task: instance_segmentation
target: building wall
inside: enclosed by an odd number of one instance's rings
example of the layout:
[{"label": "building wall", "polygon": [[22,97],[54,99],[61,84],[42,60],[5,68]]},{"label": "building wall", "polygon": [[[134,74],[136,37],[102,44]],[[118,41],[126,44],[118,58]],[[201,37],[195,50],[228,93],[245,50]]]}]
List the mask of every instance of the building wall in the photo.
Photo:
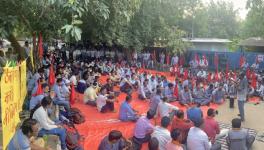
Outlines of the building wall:
[{"label": "building wall", "polygon": [[195,51],[193,50],[197,51],[195,50],[204,51],[214,51],[223,52],[227,52],[228,50],[228,48],[227,44],[223,43],[192,43],[192,47],[188,48],[188,50]]}]

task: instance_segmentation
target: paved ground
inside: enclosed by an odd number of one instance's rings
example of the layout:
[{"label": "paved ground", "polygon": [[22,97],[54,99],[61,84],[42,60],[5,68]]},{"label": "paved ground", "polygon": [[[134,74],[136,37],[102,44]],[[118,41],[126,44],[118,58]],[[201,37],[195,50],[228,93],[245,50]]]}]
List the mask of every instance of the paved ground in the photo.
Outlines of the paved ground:
[{"label": "paved ground", "polygon": [[[252,128],[258,131],[258,133],[263,132],[264,132],[264,103],[260,103],[259,105],[254,105],[254,103],[250,103],[250,102],[245,104],[245,108],[246,120],[242,125],[244,127]],[[237,104],[236,104],[234,109],[230,109],[228,103],[225,103],[218,108],[219,114],[216,118],[217,120],[222,122],[231,124],[231,121],[232,119],[237,117],[238,111]],[[252,150],[263,150],[264,144],[263,142],[255,141],[253,145],[253,146]]]}]

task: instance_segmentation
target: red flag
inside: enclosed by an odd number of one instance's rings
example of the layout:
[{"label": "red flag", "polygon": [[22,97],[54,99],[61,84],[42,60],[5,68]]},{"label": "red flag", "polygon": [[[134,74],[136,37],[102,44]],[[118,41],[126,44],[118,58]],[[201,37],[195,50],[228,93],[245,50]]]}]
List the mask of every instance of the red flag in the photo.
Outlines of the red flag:
[{"label": "red flag", "polygon": [[166,56],[166,62],[168,66],[170,63],[170,58],[168,53]]},{"label": "red flag", "polygon": [[252,80],[251,84],[254,89],[258,88],[257,87],[257,77],[254,71],[252,73]]},{"label": "red flag", "polygon": [[54,68],[52,64],[50,67],[49,74],[49,78],[48,79],[50,87],[52,87],[55,83],[55,77]]},{"label": "red flag", "polygon": [[39,33],[38,45],[38,49],[39,57],[41,60],[43,57],[43,40],[42,42],[43,38],[42,40],[42,35],[43,34]]},{"label": "red flag", "polygon": [[174,95],[177,99],[178,97],[178,84],[176,82],[174,90]]},{"label": "red flag", "polygon": [[241,55],[240,58],[239,63],[240,69],[242,67],[245,62],[245,57]]},{"label": "red flag", "polygon": [[72,106],[75,102],[76,94],[74,85],[72,82],[71,86],[71,90],[70,99],[70,103]]},{"label": "red flag", "polygon": [[210,83],[212,79],[211,75],[213,74],[209,73],[207,77],[208,84],[209,83]]},{"label": "red flag", "polygon": [[235,71],[233,74],[234,81],[235,80],[236,82],[237,78],[237,75]]},{"label": "red flag", "polygon": [[246,74],[247,79],[250,79],[251,73],[250,69],[248,68],[247,67]]},{"label": "red flag", "polygon": [[229,74],[229,66],[227,62],[226,64],[226,74],[225,75],[227,80],[228,80]]},{"label": "red flag", "polygon": [[40,83],[41,82],[38,82],[37,89],[36,93],[31,95],[33,96],[37,96],[43,94],[43,92],[44,92]]},{"label": "red flag", "polygon": [[218,63],[219,61],[218,54],[215,53],[214,60],[214,64],[217,70],[218,70]]},{"label": "red flag", "polygon": [[188,70],[186,68],[184,71],[184,80],[188,79]]},{"label": "red flag", "polygon": [[214,77],[215,82],[216,81],[219,81],[219,77],[218,70],[216,70]]}]

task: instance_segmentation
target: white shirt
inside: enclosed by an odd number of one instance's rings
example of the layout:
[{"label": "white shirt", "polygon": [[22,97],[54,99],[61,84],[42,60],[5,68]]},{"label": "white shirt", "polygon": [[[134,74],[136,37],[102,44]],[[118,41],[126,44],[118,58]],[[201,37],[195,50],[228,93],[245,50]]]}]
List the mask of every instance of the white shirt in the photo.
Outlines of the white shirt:
[{"label": "white shirt", "polygon": [[178,110],[178,107],[175,106],[165,102],[161,102],[158,104],[157,111],[157,115],[161,117],[161,118],[165,116],[169,117],[169,113],[173,110]]},{"label": "white shirt", "polygon": [[172,139],[171,140],[170,132],[168,131],[169,130],[162,127],[158,126],[157,125],[154,129],[154,131],[151,136],[153,139],[153,137],[157,138],[157,139],[159,143],[159,150],[166,150],[166,145],[169,141],[170,143]]},{"label": "white shirt", "polygon": [[187,149],[190,150],[210,150],[211,148],[211,143],[210,143],[207,135],[204,131],[199,128],[195,127],[191,127],[188,134],[187,141]]},{"label": "white shirt", "polygon": [[77,86],[77,80],[75,75],[74,75],[70,78],[70,82],[74,84],[74,86]]},{"label": "white shirt", "polygon": [[45,110],[42,106],[38,108],[34,113],[32,118],[36,120],[37,120],[40,125],[40,127],[46,130],[50,130],[56,128],[57,128],[57,127],[53,121],[48,117],[48,114],[46,110]]},{"label": "white shirt", "polygon": [[97,104],[97,108],[100,112],[102,108],[105,104],[106,106],[106,103],[107,97],[101,94],[97,97],[96,104]]},{"label": "white shirt", "polygon": [[151,91],[151,92],[155,90],[157,86],[157,83],[155,79],[152,81],[153,80],[149,80],[149,85],[148,83],[149,88]]}]

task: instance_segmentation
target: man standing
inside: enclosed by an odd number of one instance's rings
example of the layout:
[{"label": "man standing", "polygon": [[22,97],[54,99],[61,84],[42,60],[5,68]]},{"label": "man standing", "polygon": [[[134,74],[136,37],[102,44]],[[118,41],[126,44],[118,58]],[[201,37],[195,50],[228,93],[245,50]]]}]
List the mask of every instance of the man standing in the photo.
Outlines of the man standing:
[{"label": "man standing", "polygon": [[241,116],[241,121],[245,121],[244,108],[244,104],[246,100],[247,96],[248,88],[248,81],[244,73],[241,73],[239,77],[238,85],[237,90],[237,98],[238,102],[239,114],[240,118]]}]

